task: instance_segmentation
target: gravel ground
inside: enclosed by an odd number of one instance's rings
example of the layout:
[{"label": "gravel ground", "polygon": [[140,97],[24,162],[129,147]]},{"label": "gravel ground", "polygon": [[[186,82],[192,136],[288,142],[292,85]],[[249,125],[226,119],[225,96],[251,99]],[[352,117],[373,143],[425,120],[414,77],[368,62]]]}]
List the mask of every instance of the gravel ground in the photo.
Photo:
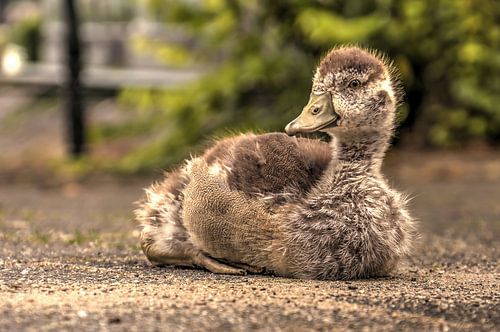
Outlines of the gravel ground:
[{"label": "gravel ground", "polygon": [[417,165],[421,156],[399,154],[390,156],[388,169],[392,183],[413,195],[412,210],[420,220],[421,239],[414,255],[395,273],[387,278],[353,281],[306,281],[254,275],[241,277],[216,275],[200,270],[151,267],[145,260],[137,246],[137,231],[131,221],[132,202],[141,195],[141,188],[149,183],[151,179],[92,179],[79,183],[56,185],[10,182],[4,178],[0,190],[0,331],[28,330],[267,330],[301,331],[306,330],[450,330],[492,331],[500,329],[498,252],[500,235],[500,174],[495,171],[500,164],[500,156],[466,158],[454,155],[425,154],[426,165]]}]

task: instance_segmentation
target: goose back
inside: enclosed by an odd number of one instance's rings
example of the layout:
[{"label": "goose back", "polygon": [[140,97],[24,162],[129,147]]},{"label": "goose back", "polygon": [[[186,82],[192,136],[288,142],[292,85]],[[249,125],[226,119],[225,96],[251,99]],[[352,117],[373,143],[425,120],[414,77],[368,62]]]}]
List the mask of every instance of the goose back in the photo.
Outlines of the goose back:
[{"label": "goose back", "polygon": [[215,173],[225,177],[230,189],[240,191],[251,197],[264,196],[296,198],[305,194],[315,185],[330,163],[332,154],[328,144],[319,140],[313,139],[291,137],[281,133],[271,133],[262,135],[246,134],[225,139],[221,141],[203,155],[203,158]]}]

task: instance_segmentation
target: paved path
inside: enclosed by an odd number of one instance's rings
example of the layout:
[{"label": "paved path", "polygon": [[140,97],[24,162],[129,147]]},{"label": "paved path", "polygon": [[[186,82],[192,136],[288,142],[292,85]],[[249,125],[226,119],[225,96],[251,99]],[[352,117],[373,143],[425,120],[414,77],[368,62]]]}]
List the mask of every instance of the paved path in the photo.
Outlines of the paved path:
[{"label": "paved path", "polygon": [[397,154],[388,160],[391,182],[414,195],[412,210],[421,221],[422,239],[413,256],[398,272],[388,278],[354,281],[306,281],[263,276],[222,276],[196,270],[151,267],[146,263],[137,246],[137,232],[131,220],[132,202],[140,196],[142,187],[151,179],[92,178],[82,183],[65,183],[57,185],[12,182],[3,178],[0,188],[0,331],[25,330],[39,331],[60,330],[178,330],[182,331],[211,330],[243,330],[286,331],[366,329],[381,330],[451,330],[494,331],[500,328],[498,251],[500,239],[500,182],[497,178],[500,160],[499,156],[411,155]]}]

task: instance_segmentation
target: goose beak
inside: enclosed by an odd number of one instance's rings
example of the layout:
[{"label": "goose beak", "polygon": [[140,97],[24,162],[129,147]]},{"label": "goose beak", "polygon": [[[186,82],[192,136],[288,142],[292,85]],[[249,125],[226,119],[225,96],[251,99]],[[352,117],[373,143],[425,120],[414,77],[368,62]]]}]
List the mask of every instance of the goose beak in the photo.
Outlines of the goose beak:
[{"label": "goose beak", "polygon": [[319,95],[311,94],[308,104],[303,108],[302,113],[285,127],[285,130],[288,135],[295,135],[299,133],[306,133],[318,131],[337,126],[337,120],[339,119],[339,115],[334,110],[331,95],[329,92]]}]

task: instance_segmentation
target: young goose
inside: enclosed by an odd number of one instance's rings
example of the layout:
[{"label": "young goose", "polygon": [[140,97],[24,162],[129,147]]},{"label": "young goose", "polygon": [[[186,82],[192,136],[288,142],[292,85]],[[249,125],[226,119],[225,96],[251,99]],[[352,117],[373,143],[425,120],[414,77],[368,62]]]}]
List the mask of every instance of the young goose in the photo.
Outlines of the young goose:
[{"label": "young goose", "polygon": [[158,264],[197,265],[219,273],[240,273],[265,269],[279,275],[302,278],[345,279],[383,275],[393,270],[400,258],[408,253],[414,232],[412,219],[406,211],[404,198],[388,186],[379,169],[393,131],[395,110],[398,101],[390,68],[380,57],[355,47],[333,49],[320,63],[316,71],[310,100],[299,117],[286,126],[286,132],[292,134],[322,130],[333,136],[329,147],[315,140],[296,139],[277,134],[242,136],[222,141],[201,157],[191,160],[179,171],[173,173],[161,184],[151,188],[137,216],[143,225],[142,245],[148,259]]}]

